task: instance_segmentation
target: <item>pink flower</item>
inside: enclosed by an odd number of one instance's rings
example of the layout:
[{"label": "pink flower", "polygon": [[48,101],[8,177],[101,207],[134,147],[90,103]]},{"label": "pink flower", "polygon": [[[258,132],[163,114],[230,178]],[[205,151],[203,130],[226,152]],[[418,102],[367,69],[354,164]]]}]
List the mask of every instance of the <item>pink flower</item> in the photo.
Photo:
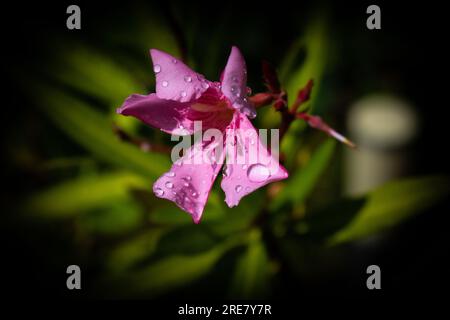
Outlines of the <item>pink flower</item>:
[{"label": "pink flower", "polygon": [[[155,195],[172,201],[191,215],[195,223],[199,223],[211,189],[226,157],[227,163],[224,168],[221,186],[226,195],[225,201],[229,207],[236,206],[242,197],[269,183],[287,178],[288,173],[260,141],[257,132],[248,118],[253,118],[257,115],[254,106],[247,100],[247,73],[244,58],[237,47],[233,47],[220,82],[211,82],[192,70],[181,61],[164,52],[153,49],[149,51],[153,61],[153,69],[156,75],[156,93],[145,95],[132,94],[117,111],[121,114],[134,116],[149,125],[171,134],[191,134],[195,132],[194,121],[202,121],[202,130],[217,129],[225,135],[224,142],[227,152],[216,153],[217,141],[203,138],[195,142],[180,159],[173,164],[169,172],[160,177],[152,186]],[[257,159],[249,153],[248,144],[256,145],[258,152]],[[190,160],[198,157],[207,158],[211,161],[196,163]],[[237,161],[238,156],[246,159],[244,163]],[[235,152],[230,152],[229,146],[233,146]],[[245,138],[241,132],[245,132]]]}]

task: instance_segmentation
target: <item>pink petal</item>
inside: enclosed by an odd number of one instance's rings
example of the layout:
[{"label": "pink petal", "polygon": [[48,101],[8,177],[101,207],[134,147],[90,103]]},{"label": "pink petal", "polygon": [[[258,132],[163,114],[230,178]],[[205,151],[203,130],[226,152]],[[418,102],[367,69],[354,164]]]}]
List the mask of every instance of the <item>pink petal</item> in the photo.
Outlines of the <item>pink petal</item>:
[{"label": "pink petal", "polygon": [[153,63],[153,69],[156,75],[156,93],[159,98],[174,100],[182,102],[192,101],[193,99],[197,99],[211,86],[211,82],[205,80],[204,76],[193,71],[181,61],[162,51],[155,49],[151,49],[150,52]]},{"label": "pink petal", "polygon": [[176,205],[191,215],[195,223],[199,223],[211,189],[214,181],[221,168],[223,161],[224,153],[217,154],[217,158],[215,158],[216,154],[214,149],[217,144],[211,143],[202,150],[201,147],[204,142],[196,142],[186,153],[183,157],[176,161],[172,166],[170,171],[159,178],[153,185],[153,191],[156,196],[175,202]]},{"label": "pink petal", "polygon": [[217,90],[210,88],[197,100],[190,103],[185,103],[157,98],[156,94],[144,95],[134,94],[128,97],[117,112],[123,115],[130,115],[139,119],[148,125],[158,128],[165,132],[172,134],[182,135],[193,134],[195,128],[194,121],[202,121],[202,129],[205,130],[212,128],[224,130],[231,120],[233,115],[232,110],[226,107],[225,102],[220,100]]},{"label": "pink petal", "polygon": [[269,183],[281,180],[287,178],[288,174],[285,168],[279,164],[278,160],[270,154],[266,148],[260,141],[257,132],[247,117],[236,111],[234,119],[227,130],[227,147],[235,143],[228,140],[233,138],[233,132],[236,136],[236,148],[230,149],[226,148],[227,154],[227,162],[223,171],[224,176],[221,183],[221,187],[224,191],[226,195],[225,201],[229,207],[236,206],[242,197]]},{"label": "pink petal", "polygon": [[231,104],[234,108],[239,110],[251,118],[256,117],[256,111],[252,104],[247,100],[247,73],[245,60],[237,47],[233,46],[226,66],[221,78],[221,89],[224,95],[229,99]]},{"label": "pink petal", "polygon": [[116,111],[121,114],[128,116],[130,115],[135,117],[147,124],[170,134],[174,133],[178,135],[192,134],[194,131],[194,120],[188,118],[188,114],[191,112],[190,103],[184,103],[176,101],[166,100],[158,98],[155,94],[146,95],[133,94],[127,98],[121,107]]}]

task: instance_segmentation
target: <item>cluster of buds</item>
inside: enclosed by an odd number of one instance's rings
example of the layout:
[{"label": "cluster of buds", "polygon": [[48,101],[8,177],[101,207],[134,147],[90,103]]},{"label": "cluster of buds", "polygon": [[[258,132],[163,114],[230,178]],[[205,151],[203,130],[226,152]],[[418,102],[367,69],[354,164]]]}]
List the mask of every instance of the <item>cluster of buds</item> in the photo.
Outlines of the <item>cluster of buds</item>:
[{"label": "cluster of buds", "polygon": [[354,143],[333,129],[318,116],[309,114],[307,113],[307,109],[301,107],[305,105],[305,103],[309,101],[314,83],[312,79],[309,80],[303,88],[299,89],[297,96],[293,103],[289,108],[287,93],[281,88],[279,79],[276,71],[269,63],[264,61],[262,67],[264,80],[267,88],[266,92],[256,94],[250,98],[251,102],[258,108],[271,104],[273,105],[274,109],[281,113],[282,117],[282,123],[280,129],[280,138],[285,134],[290,125],[294,120],[299,119],[306,121],[308,125],[323,132],[352,148],[357,147]]}]

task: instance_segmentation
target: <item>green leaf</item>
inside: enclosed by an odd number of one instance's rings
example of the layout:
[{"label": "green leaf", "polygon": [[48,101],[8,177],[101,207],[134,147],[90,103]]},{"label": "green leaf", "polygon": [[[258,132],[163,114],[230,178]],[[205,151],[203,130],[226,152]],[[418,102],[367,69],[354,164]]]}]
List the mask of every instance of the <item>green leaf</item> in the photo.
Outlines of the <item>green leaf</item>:
[{"label": "green leaf", "polygon": [[83,102],[62,92],[46,86],[35,84],[35,95],[40,103],[40,107],[57,126],[75,141],[87,149],[93,154],[99,158],[120,168],[126,168],[144,176],[153,179],[169,168],[169,163],[168,158],[160,154],[152,153],[146,153],[140,150],[135,146],[119,140],[114,134],[112,128],[112,124],[108,117],[92,108]]},{"label": "green leaf", "polygon": [[113,249],[108,255],[106,263],[110,271],[116,274],[129,270],[134,266],[145,258],[150,257],[155,251],[160,238],[166,232],[167,228],[154,228],[129,240],[122,242]]},{"label": "green leaf", "polygon": [[292,177],[289,178],[286,186],[282,193],[279,194],[272,202],[270,206],[270,210],[276,210],[286,203],[291,202],[295,205],[301,204],[312,191],[321,175],[326,168],[332,157],[336,144],[335,140],[328,139],[315,151],[308,162],[304,167],[297,170]]},{"label": "green leaf", "polygon": [[365,204],[362,208],[355,216],[350,223],[329,238],[329,243],[333,245],[363,238],[380,232],[388,229],[396,225],[402,221],[424,210],[445,197],[450,193],[450,182],[448,178],[440,177],[423,177],[419,178],[412,178],[388,183],[369,193]]},{"label": "green leaf", "polygon": [[116,199],[113,199],[103,204],[105,205],[100,208],[91,210],[85,214],[78,215],[76,221],[79,227],[86,232],[97,235],[115,236],[125,234],[139,228],[143,223],[143,208],[139,206],[139,204],[134,201],[129,199],[120,201]]},{"label": "green leaf", "polygon": [[264,245],[261,239],[260,230],[253,230],[250,236],[250,240],[246,250],[238,260],[231,285],[230,296],[234,298],[250,299],[263,298],[267,293],[269,278],[269,259]]},{"label": "green leaf", "polygon": [[25,210],[32,213],[51,217],[66,217],[80,214],[89,210],[107,206],[109,203],[131,199],[130,188],[148,188],[148,182],[139,176],[124,172],[116,172],[97,176],[81,177],[52,187],[47,190],[42,191],[34,195],[25,202]]},{"label": "green leaf", "polygon": [[[131,72],[117,63],[109,56],[97,50],[85,45],[77,44],[66,45],[59,49],[59,54],[56,60],[56,64],[49,72],[54,78],[63,83],[71,86],[91,96],[102,100],[115,109],[120,106],[126,97],[133,93],[145,93],[145,86],[134,78]],[[151,69],[149,65],[149,77],[151,77]]]},{"label": "green leaf", "polygon": [[134,272],[123,275],[117,280],[123,282],[124,288],[121,294],[130,295],[138,295],[145,294],[152,297],[166,293],[176,288],[186,285],[195,281],[210,272],[219,259],[226,251],[242,242],[242,237],[233,237],[217,245],[208,251],[193,255],[175,255],[163,258],[148,266],[140,268]]},{"label": "green leaf", "polygon": [[[280,75],[281,81],[287,92],[291,104],[297,95],[299,89],[303,88],[311,78],[314,80],[314,85],[309,102],[304,107],[309,106],[308,112],[312,112],[316,106],[320,92],[323,76],[327,62],[328,46],[329,41],[327,34],[328,30],[325,18],[319,15],[309,25],[304,35],[295,42],[292,48],[288,53],[283,62],[280,69]],[[280,149],[286,156],[286,164],[288,167],[292,165],[294,160],[294,156],[298,147],[298,135],[308,126],[302,121],[294,121],[285,135],[281,144]],[[302,63],[297,62],[303,53],[306,55]]]},{"label": "green leaf", "polygon": [[[327,36],[327,26],[324,17],[319,16],[312,20],[303,37],[302,37],[295,42],[292,48],[288,53],[280,69],[280,76],[286,88],[288,95],[292,99],[297,96],[298,90],[305,86],[309,79],[314,79],[315,83],[310,100],[312,107],[314,106],[314,101],[319,92],[320,84],[325,68],[327,60],[327,52],[329,48],[327,46],[328,41]],[[296,62],[302,53],[306,54],[305,60],[298,66]]]}]

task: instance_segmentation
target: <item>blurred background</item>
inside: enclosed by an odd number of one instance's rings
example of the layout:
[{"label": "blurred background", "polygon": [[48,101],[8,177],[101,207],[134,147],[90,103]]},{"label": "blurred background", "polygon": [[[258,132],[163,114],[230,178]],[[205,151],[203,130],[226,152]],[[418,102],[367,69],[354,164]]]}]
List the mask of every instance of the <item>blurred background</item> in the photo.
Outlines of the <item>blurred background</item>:
[{"label": "blurred background", "polygon": [[[417,7],[404,1],[396,5],[380,2],[382,30],[367,30],[366,25],[368,2],[337,4],[330,1],[298,1],[294,3],[205,3],[138,1],[92,3],[81,1],[81,30],[66,29],[66,7],[73,3],[8,5],[2,24],[2,73],[5,80],[2,129],[2,169],[1,218],[3,282],[9,295],[82,298],[263,298],[331,295],[366,296],[370,293],[366,287],[366,268],[373,263],[381,267],[383,294],[422,294],[444,285],[445,277],[444,261],[448,258],[446,219],[449,192],[446,117],[443,95],[445,81],[438,81],[432,72],[443,72],[444,52],[440,50],[442,23],[437,6]],[[282,85],[291,97],[312,78],[316,82],[307,111],[320,116],[359,145],[357,150],[349,149],[299,121],[293,124],[280,145],[290,178],[268,186],[243,199],[238,207],[228,209],[217,180],[200,224],[195,226],[189,216],[170,202],[154,197],[151,184],[170,167],[170,136],[141,124],[136,119],[115,115],[115,109],[132,93],[145,94],[154,91],[154,79],[148,49],[159,48],[185,60],[191,67],[213,81],[218,79],[233,44],[239,47],[247,60],[249,83],[253,93],[265,91],[260,63],[264,58],[277,68]],[[270,107],[264,107],[253,122],[257,128],[279,128],[280,116]],[[73,263],[82,269],[82,291],[66,290],[66,268]]]}]

